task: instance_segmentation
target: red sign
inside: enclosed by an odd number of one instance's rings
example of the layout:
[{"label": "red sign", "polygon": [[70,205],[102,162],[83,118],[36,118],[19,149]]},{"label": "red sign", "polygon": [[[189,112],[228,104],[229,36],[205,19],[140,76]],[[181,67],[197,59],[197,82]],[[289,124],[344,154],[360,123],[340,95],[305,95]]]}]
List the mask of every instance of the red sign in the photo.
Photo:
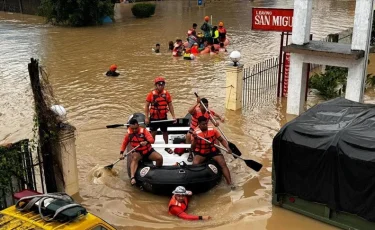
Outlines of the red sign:
[{"label": "red sign", "polygon": [[284,70],[283,87],[283,97],[287,97],[288,91],[288,81],[289,77],[290,61],[290,52],[289,54],[288,52],[284,54]]},{"label": "red sign", "polygon": [[252,8],[252,30],[276,31],[283,32],[292,32],[292,27],[293,9],[287,9],[267,8]]}]

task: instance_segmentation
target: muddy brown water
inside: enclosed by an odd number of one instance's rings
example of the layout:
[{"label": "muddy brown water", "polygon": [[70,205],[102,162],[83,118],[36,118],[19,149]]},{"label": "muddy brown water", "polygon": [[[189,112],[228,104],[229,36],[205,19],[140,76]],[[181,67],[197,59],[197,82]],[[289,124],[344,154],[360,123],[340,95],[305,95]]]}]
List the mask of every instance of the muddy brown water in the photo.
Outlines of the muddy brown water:
[{"label": "muddy brown water", "polygon": [[[253,1],[208,2],[205,8],[189,7],[189,1],[173,1],[157,2],[156,15],[148,19],[133,19],[129,13],[129,5],[116,6],[116,23],[99,27],[77,28],[63,28],[46,25],[40,17],[0,12],[0,142],[10,142],[32,137],[32,98],[27,71],[27,64],[31,57],[38,58],[48,71],[56,96],[68,112],[68,120],[77,127],[77,154],[80,191],[78,199],[91,211],[120,229],[171,229],[175,228],[230,229],[330,229],[334,228],[314,220],[271,205],[271,189],[272,139],[282,125],[294,117],[285,115],[285,100],[274,101],[240,112],[226,111],[224,107],[225,91],[225,78],[224,67],[230,63],[227,55],[217,56],[201,56],[198,60],[190,62],[172,58],[170,53],[166,52],[168,41],[184,36],[194,21],[200,24],[205,15],[213,15],[213,22],[224,21],[232,42],[228,50],[239,50],[242,54],[241,63],[250,66],[278,54],[280,34],[276,32],[263,32],[251,31],[250,11],[252,6],[292,8],[294,1],[257,0]],[[239,160],[227,159],[237,190],[231,191],[223,182],[208,193],[195,196],[189,206],[189,213],[212,216],[212,220],[205,222],[187,222],[168,215],[167,210],[168,198],[142,192],[130,186],[123,164],[115,165],[115,175],[105,173],[99,178],[94,177],[99,167],[111,163],[116,159],[124,133],[124,129],[104,129],[105,125],[125,122],[128,116],[143,109],[146,93],[153,88],[152,81],[157,74],[167,78],[167,89],[171,92],[177,116],[181,117],[185,115],[189,106],[195,102],[194,91],[208,98],[213,109],[226,116],[227,120],[222,126],[223,131],[242,151],[245,157],[262,162],[264,166],[260,173],[255,173]],[[353,25],[354,1],[318,0],[314,3],[312,30],[315,39],[319,39],[330,33],[339,32]],[[117,64],[121,76],[117,78],[103,77],[104,73],[113,62]],[[156,42],[161,44],[162,54],[155,54],[150,51]],[[308,99],[308,107],[320,102],[317,97],[310,95]],[[366,101],[373,102],[374,92],[370,90],[366,95]]]}]

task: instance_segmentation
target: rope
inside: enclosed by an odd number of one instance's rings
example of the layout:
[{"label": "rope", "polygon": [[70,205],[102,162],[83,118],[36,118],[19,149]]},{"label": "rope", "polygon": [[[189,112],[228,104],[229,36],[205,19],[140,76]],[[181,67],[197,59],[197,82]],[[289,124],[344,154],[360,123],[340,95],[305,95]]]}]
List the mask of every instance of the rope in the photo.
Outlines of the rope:
[{"label": "rope", "polygon": [[[29,196],[21,198],[15,205],[16,209],[20,211],[30,211],[30,210],[38,201],[38,211],[40,216],[44,221],[49,222],[55,220],[56,217],[62,212],[68,209],[70,209],[76,207],[82,207],[82,206],[76,203],[72,203],[74,202],[72,198],[68,195],[65,193],[54,193],[50,194],[45,194]],[[58,208],[52,218],[49,218],[43,215],[42,208],[44,208],[44,201],[49,198],[66,201],[66,202],[71,203]],[[31,199],[26,205],[21,206],[22,201],[26,200],[30,200]],[[82,214],[80,215],[84,214],[86,213],[80,213]]]}]

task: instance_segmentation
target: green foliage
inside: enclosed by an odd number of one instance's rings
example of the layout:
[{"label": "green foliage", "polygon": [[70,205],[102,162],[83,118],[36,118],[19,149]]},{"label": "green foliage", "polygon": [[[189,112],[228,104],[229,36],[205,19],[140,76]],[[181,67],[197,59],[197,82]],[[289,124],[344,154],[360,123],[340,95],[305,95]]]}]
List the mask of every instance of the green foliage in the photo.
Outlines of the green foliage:
[{"label": "green foliage", "polygon": [[61,25],[76,26],[74,27],[86,26],[102,24],[102,19],[107,16],[113,18],[114,12],[114,6],[110,0],[42,0],[39,9],[39,15],[46,17],[47,21],[53,24]]},{"label": "green foliage", "polygon": [[374,87],[375,85],[375,75],[369,74],[367,74],[366,79],[366,86],[369,87]]},{"label": "green foliage", "polygon": [[27,143],[25,147],[25,142],[20,142],[15,144],[10,147],[0,147],[0,191],[4,191],[6,193],[11,192],[9,188],[11,187],[9,187],[12,182],[12,178],[17,179],[24,178],[24,171],[22,167],[21,152],[21,148],[27,148]]},{"label": "green foliage", "polygon": [[347,72],[347,68],[336,67],[332,66],[327,66],[326,69],[325,73],[315,74],[309,79],[309,87],[318,90],[320,95],[325,99],[329,99],[341,96],[341,92],[345,92],[346,86]]},{"label": "green foliage", "polygon": [[137,3],[139,4],[135,4],[131,9],[134,16],[138,18],[146,18],[152,16],[155,12],[156,5],[155,4],[147,3]]}]

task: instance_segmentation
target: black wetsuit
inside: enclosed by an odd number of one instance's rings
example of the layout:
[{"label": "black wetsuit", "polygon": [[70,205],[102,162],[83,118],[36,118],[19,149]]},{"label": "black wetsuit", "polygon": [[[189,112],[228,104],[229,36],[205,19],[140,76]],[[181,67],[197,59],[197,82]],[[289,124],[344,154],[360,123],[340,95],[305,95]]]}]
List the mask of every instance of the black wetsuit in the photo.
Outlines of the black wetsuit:
[{"label": "black wetsuit", "polygon": [[113,77],[118,76],[121,74],[114,71],[109,71],[111,70],[107,71],[106,76],[115,76]]}]

